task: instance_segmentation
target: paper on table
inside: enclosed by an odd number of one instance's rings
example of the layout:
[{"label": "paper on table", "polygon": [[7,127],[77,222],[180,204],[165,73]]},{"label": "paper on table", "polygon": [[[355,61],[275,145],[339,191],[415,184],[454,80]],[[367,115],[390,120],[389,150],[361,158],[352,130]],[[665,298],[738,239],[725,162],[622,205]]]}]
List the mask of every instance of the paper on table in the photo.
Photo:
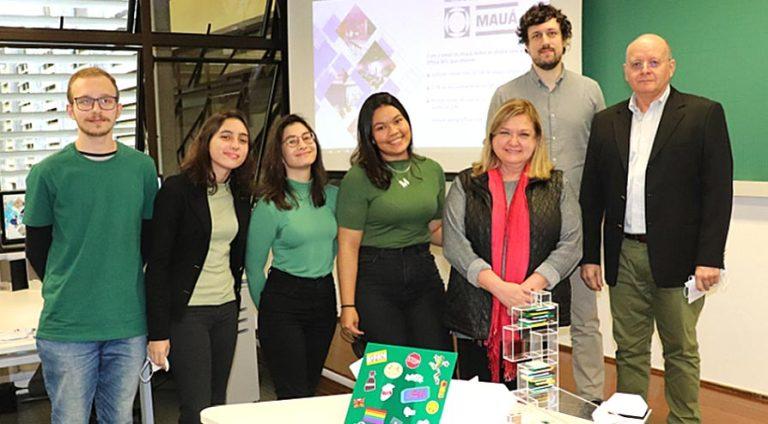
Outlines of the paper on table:
[{"label": "paper on table", "polygon": [[447,424],[453,424],[474,422],[483,423],[506,423],[508,415],[516,403],[512,394],[503,384],[482,382],[476,381],[452,380],[450,386],[446,400],[444,414],[440,423]]},{"label": "paper on table", "polygon": [[362,363],[362,358],[361,358],[349,365],[349,368],[355,378],[356,379],[357,379]]},{"label": "paper on table", "polygon": [[619,393],[615,393],[607,401],[602,404],[600,408],[606,410],[611,413],[628,418],[632,418],[641,419],[646,416],[648,410],[648,406],[644,399],[640,396],[635,394]]},{"label": "paper on table", "polygon": [[166,356],[164,366],[159,366],[150,361],[149,361],[151,365],[153,373],[158,371],[162,369],[163,370],[167,372],[170,368],[170,364],[168,359]]},{"label": "paper on table", "polygon": [[0,332],[0,342],[5,342],[9,341],[22,340],[34,335],[35,333],[35,328],[22,328],[9,331]]}]

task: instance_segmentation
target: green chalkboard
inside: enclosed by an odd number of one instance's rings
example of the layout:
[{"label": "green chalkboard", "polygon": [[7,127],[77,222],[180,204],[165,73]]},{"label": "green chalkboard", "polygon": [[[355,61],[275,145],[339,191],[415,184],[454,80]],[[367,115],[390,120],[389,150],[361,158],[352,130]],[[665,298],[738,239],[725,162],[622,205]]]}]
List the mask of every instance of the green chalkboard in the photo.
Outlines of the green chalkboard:
[{"label": "green chalkboard", "polygon": [[670,42],[677,67],[671,84],[681,91],[703,96],[721,102],[725,110],[733,149],[736,180],[768,182],[768,53],[768,0],[583,0],[583,72],[601,84],[608,106],[630,97],[631,92],[623,77],[622,66],[627,44],[639,35],[650,32],[659,34]]}]

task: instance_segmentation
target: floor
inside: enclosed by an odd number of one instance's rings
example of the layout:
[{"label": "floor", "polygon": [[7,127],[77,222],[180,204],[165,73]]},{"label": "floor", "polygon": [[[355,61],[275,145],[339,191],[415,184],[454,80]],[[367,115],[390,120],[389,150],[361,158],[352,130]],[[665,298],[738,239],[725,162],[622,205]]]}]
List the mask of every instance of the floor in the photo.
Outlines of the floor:
[{"label": "floor", "polygon": [[[700,399],[702,414],[702,422],[706,424],[718,424],[722,423],[735,424],[768,423],[768,399],[749,398],[724,392],[710,388],[703,387],[700,391]],[[665,424],[668,409],[664,396],[664,386],[663,377],[654,373],[651,377],[649,392],[649,406],[653,411],[649,421],[650,424]],[[560,358],[561,371],[560,376],[560,384],[564,389],[573,391],[575,386],[571,370],[571,354],[561,351]],[[616,389],[616,369],[614,364],[606,362],[605,366],[606,372],[605,376],[606,386],[604,392],[607,399]]]},{"label": "floor", "polygon": [[[768,401],[764,399],[744,397],[709,388],[701,388],[702,417],[704,423],[750,424],[764,423],[768,422]],[[173,380],[157,376],[154,382],[154,395],[155,423],[160,424],[174,424],[178,418],[178,407]],[[41,424],[49,422],[50,406],[46,399],[40,400],[24,400],[19,403],[17,413],[7,414],[0,414],[0,424]],[[648,423],[661,424],[665,422],[665,418],[668,410],[664,398],[662,377],[653,374],[649,392],[650,406],[654,411]],[[571,355],[567,352],[561,352],[560,358],[561,366],[561,386],[567,390],[575,390],[571,371]],[[276,398],[272,381],[267,369],[260,362],[259,367],[262,400],[272,400]],[[318,395],[349,393],[351,389],[323,378],[318,389]],[[615,365],[606,362],[606,397],[615,391]]]}]

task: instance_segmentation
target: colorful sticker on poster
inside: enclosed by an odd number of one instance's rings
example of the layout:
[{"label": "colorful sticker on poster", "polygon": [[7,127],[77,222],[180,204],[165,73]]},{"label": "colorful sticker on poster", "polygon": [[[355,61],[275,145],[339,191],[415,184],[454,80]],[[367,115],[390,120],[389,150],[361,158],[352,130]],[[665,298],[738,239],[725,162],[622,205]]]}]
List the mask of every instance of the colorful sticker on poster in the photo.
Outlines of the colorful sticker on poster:
[{"label": "colorful sticker on poster", "polygon": [[384,374],[387,378],[392,379],[396,379],[400,377],[403,373],[403,369],[402,365],[396,362],[390,362],[385,366],[384,370]]},{"label": "colorful sticker on poster", "polygon": [[422,375],[418,374],[406,374],[405,379],[406,381],[421,384],[422,384],[424,379]]},{"label": "colorful sticker on poster", "polygon": [[370,365],[369,366],[387,362],[387,350],[380,350],[366,354],[366,365]]},{"label": "colorful sticker on poster", "polygon": [[383,385],[380,396],[380,399],[382,402],[387,400],[393,395],[395,386],[390,383],[388,383]]},{"label": "colorful sticker on poster", "polygon": [[439,403],[436,401],[429,401],[426,405],[426,412],[431,415],[432,415],[438,412],[439,408]]},{"label": "colorful sticker on poster", "polygon": [[387,413],[387,411],[382,409],[370,408],[366,408],[365,413],[363,417],[363,422],[367,424],[384,424]]},{"label": "colorful sticker on poster", "polygon": [[441,368],[446,368],[450,366],[450,363],[446,360],[444,356],[436,354],[433,357],[433,361],[429,362],[430,367],[434,372],[433,378],[435,383],[435,385],[439,385],[441,374]]},{"label": "colorful sticker on poster", "polygon": [[410,369],[415,369],[420,365],[421,361],[421,356],[419,353],[413,352],[408,355],[406,359],[406,366]]},{"label": "colorful sticker on poster", "polygon": [[447,390],[448,382],[444,380],[440,382],[438,393],[438,399],[443,399],[445,396]]},{"label": "colorful sticker on poster", "polygon": [[426,386],[421,386],[407,389],[403,389],[401,393],[401,403],[414,403],[426,401],[430,396],[430,388]]},{"label": "colorful sticker on poster", "polygon": [[370,392],[375,390],[376,388],[376,380],[375,376],[377,371],[371,370],[367,379],[364,386],[364,391],[366,392]]}]

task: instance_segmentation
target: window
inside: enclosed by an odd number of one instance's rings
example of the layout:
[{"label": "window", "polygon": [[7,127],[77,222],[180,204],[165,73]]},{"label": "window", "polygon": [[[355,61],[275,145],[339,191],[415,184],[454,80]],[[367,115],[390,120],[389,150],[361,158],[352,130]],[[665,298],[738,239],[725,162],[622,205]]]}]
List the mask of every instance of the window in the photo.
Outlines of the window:
[{"label": "window", "polygon": [[59,28],[62,23],[64,29],[85,29],[115,31],[127,29],[128,0],[94,1],[38,1],[14,2],[13,12],[7,11],[2,14],[19,16],[13,26],[28,28]]}]

